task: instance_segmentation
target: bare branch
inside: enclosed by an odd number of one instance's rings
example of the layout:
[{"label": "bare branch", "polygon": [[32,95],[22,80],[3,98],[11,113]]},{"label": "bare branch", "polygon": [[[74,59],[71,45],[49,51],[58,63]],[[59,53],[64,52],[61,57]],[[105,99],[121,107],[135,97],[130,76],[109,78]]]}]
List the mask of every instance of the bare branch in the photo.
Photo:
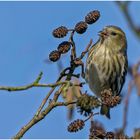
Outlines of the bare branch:
[{"label": "bare branch", "polygon": [[29,89],[33,87],[38,87],[36,86],[40,87],[45,86],[50,87],[47,85],[42,84],[44,85],[40,84],[38,84],[42,77],[43,73],[41,71],[40,73],[34,82],[25,86],[15,87],[4,86],[0,86],[0,90],[14,91],[25,90]]},{"label": "bare branch", "polygon": [[134,81],[132,79],[129,83],[128,87],[128,91],[126,97],[124,101],[124,108],[123,117],[123,121],[122,130],[125,131],[127,124],[127,122],[128,110],[129,104],[130,96],[132,92],[132,89],[134,85]]},{"label": "bare branch", "polygon": [[44,119],[47,114],[53,109],[58,106],[67,106],[71,104],[75,104],[77,102],[74,101],[72,102],[51,102],[46,109],[43,110],[39,115],[35,115],[31,120],[30,122],[25,125],[25,126],[20,129],[20,131],[11,139],[18,139],[22,138],[25,133],[32,127],[37,123],[43,119]]},{"label": "bare branch", "polygon": [[[53,84],[42,84],[34,82],[28,85],[24,86],[15,87],[7,86],[0,86],[0,90],[15,91],[25,90],[29,89],[33,87],[48,87],[52,88],[65,84],[66,84],[70,81],[66,81],[62,82],[57,82]],[[75,86],[80,86],[80,85],[72,83],[69,84]]]},{"label": "bare branch", "polygon": [[93,42],[93,40],[91,39],[85,50],[82,52],[79,58],[79,59],[83,59],[83,58],[85,55],[89,50],[89,49],[91,46]]}]

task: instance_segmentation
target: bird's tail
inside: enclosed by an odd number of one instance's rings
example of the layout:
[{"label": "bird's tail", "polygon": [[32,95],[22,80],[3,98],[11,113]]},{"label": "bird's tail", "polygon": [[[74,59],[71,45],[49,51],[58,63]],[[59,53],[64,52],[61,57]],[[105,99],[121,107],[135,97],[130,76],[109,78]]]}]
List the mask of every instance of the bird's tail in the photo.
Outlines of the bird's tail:
[{"label": "bird's tail", "polygon": [[100,112],[103,116],[104,114],[109,120],[110,118],[110,108],[108,106],[104,105],[102,105],[101,108]]}]

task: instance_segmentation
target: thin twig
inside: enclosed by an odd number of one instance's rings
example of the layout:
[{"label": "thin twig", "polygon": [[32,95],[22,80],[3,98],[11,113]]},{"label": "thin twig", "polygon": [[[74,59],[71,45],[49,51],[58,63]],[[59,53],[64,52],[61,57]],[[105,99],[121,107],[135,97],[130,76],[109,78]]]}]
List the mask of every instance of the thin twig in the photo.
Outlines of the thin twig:
[{"label": "thin twig", "polygon": [[124,108],[123,117],[123,121],[122,130],[125,131],[127,124],[128,108],[130,99],[131,92],[132,94],[132,89],[134,85],[134,81],[132,79],[129,83],[128,87],[128,91],[126,95],[126,97],[124,101]]},{"label": "thin twig", "polygon": [[[36,115],[40,115],[39,114],[45,105],[51,94],[52,94],[56,87],[53,87],[46,96],[43,100],[36,113]],[[56,82],[59,82],[63,77],[64,76],[65,76],[66,71],[70,69],[68,66],[67,68],[66,68],[61,72],[59,77]]]},{"label": "thin twig", "polygon": [[71,104],[75,104],[77,102],[75,101],[71,101],[69,102],[58,102],[54,105],[57,106],[67,106]]},{"label": "thin twig", "polygon": [[82,52],[79,58],[79,59],[83,59],[83,58],[85,55],[89,50],[89,49],[91,46],[93,42],[93,40],[91,39],[85,50]]},{"label": "thin twig", "polygon": [[82,60],[87,52],[89,51],[89,49],[91,46],[93,42],[92,40],[92,38],[84,51],[83,51],[79,57],[74,60],[74,62],[76,65],[77,66],[81,66],[81,75],[84,79],[85,78],[84,67],[84,62],[83,64]]},{"label": "thin twig", "polygon": [[0,86],[0,90],[14,91],[25,90],[29,89],[33,87],[43,87],[44,86],[48,87],[51,85],[46,85],[42,84],[44,85],[40,84],[39,83],[40,79],[41,80],[43,74],[41,71],[40,73],[36,79],[35,80],[35,81],[30,84],[29,84],[25,86],[16,87],[4,86]]},{"label": "thin twig", "polygon": [[87,121],[95,115],[99,115],[101,113],[97,112],[96,113],[92,113],[83,121],[86,122]]},{"label": "thin twig", "polygon": [[51,94],[52,94],[56,87],[55,87],[51,89],[47,95],[43,100],[36,113],[36,116],[38,116],[45,105]]},{"label": "thin twig", "polygon": [[55,102],[57,103],[51,102],[48,107],[41,112],[38,116],[36,115],[31,119],[32,120],[28,122],[30,123],[27,123],[24,127],[23,126],[20,130],[12,139],[18,139],[22,138],[25,133],[32,127],[41,120],[44,119],[47,114],[53,109],[58,106],[67,106],[71,104],[75,104],[75,101],[71,102]]},{"label": "thin twig", "polygon": [[69,41],[71,44],[72,45],[71,54],[72,58],[71,56],[72,60],[73,61],[76,57],[76,50],[75,43],[73,39],[73,35],[74,36],[75,31],[74,29],[71,33],[69,40]]},{"label": "thin twig", "polygon": [[[0,86],[0,90],[15,91],[25,90],[29,89],[33,87],[48,87],[52,88],[65,84],[66,84],[70,81],[66,81],[62,82],[57,82],[53,84],[46,84],[34,83],[28,84],[30,85],[16,87],[6,86]],[[78,84],[70,83],[70,85],[76,86],[80,86]]]}]

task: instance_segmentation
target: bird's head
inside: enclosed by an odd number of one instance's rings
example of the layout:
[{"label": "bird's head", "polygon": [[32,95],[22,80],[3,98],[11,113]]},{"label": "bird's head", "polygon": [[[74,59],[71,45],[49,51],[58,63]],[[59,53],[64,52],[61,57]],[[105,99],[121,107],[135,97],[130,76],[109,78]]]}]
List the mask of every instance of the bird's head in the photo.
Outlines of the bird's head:
[{"label": "bird's head", "polygon": [[111,26],[107,26],[103,28],[103,30],[99,32],[100,40],[102,44],[103,42],[105,46],[110,47],[113,49],[118,50],[125,50],[127,46],[127,43],[125,34],[122,29],[116,26],[109,25]]}]

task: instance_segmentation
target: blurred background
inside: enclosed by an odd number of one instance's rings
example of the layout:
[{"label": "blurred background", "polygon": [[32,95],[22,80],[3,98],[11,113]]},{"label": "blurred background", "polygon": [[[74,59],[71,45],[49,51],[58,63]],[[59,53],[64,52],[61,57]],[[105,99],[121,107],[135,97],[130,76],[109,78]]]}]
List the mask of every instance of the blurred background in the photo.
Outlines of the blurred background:
[{"label": "blurred background", "polygon": [[[126,34],[128,43],[128,54],[129,66],[132,66],[140,60],[140,27],[140,21],[137,14],[140,13],[140,2],[130,2],[127,8],[120,5],[122,3],[112,2],[70,2],[20,2],[16,1],[14,2],[0,2],[0,86],[19,86],[31,83],[41,71],[44,73],[41,83],[54,83],[60,72],[60,68],[57,63],[52,63],[44,61],[48,58],[49,53],[57,48],[58,44],[68,39],[68,37],[61,39],[55,39],[52,35],[52,31],[57,27],[63,25],[69,28],[73,28],[77,22],[82,21],[87,13],[93,10],[99,10],[101,15],[100,19],[94,24],[90,25],[86,33],[81,35],[75,34],[74,38],[76,44],[78,55],[82,52],[92,38],[94,43],[99,39],[97,34],[105,25],[115,25],[121,27]],[[28,90],[15,92],[0,91],[0,138],[10,138],[16,134],[22,126],[24,126],[33,116],[49,90],[49,88],[33,88]],[[86,127],[77,133],[71,133],[67,132],[67,126],[69,122],[67,118],[67,109],[64,107],[58,107],[53,110],[45,119],[38,123],[25,134],[23,138],[66,138],[88,138],[89,133],[90,123],[86,123]],[[133,88],[129,104],[127,121],[126,134],[132,135],[134,128],[140,128],[140,121],[139,117],[140,113],[140,99],[135,88]],[[111,110],[111,120],[109,120],[103,116],[95,116],[95,118],[104,124],[105,128],[109,131],[122,127],[124,102],[123,102],[115,108]],[[128,73],[126,82],[122,92],[123,96],[127,93],[129,81],[134,77]],[[65,67],[69,65],[69,56],[68,54],[61,57],[61,64]],[[76,110],[74,114],[74,119],[83,118]],[[86,84],[82,90],[88,90],[89,95],[92,93]],[[128,12],[130,16],[124,14]]]}]

